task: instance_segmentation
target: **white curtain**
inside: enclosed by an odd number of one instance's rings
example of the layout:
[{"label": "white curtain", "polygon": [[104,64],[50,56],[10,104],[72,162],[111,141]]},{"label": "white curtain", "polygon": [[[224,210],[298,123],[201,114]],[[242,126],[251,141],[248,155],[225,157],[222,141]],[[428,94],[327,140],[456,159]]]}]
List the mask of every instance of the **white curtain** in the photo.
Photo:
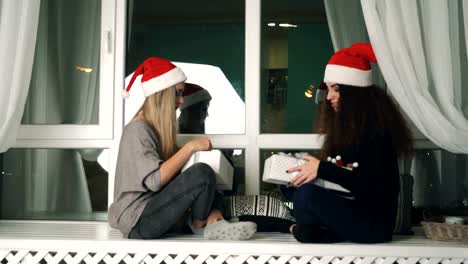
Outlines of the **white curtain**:
[{"label": "white curtain", "polygon": [[434,143],[442,148],[455,153],[468,153],[468,84],[466,75],[467,71],[467,43],[466,39],[468,27],[468,1],[446,1],[430,0],[418,1],[396,0],[391,1],[361,0],[362,8],[369,36],[378,60],[383,75],[392,94],[417,128]]},{"label": "white curtain", "polygon": [[356,42],[367,42],[369,41],[364,19],[362,14],[362,10],[360,0],[348,0],[344,1],[340,0],[324,0],[328,24],[333,45],[335,51],[347,47]]},{"label": "white curtain", "polygon": [[29,87],[32,69],[36,39],[37,30],[40,5],[40,0],[4,0],[0,2],[0,57],[2,61],[0,64],[0,101],[0,153],[7,151],[16,141],[17,130],[20,124]]},{"label": "white curtain", "polygon": [[468,153],[468,62],[467,54],[468,10],[468,1],[455,0],[451,1],[423,0],[417,1],[396,0],[390,1],[361,0],[362,8],[369,36],[378,60],[380,68],[390,91],[409,118],[422,134],[438,146],[453,153],[441,151],[418,151],[414,157],[410,171],[415,177],[414,200],[416,206],[451,206],[457,201],[468,202],[468,178],[465,173],[468,162],[467,155],[455,155],[454,153]]},{"label": "white curtain", "polygon": [[[35,58],[31,84],[22,122],[26,124],[98,124],[100,35],[101,1],[91,0],[74,1],[52,0],[42,0]],[[6,199],[2,200],[2,212],[5,217],[15,217],[24,213],[26,217],[46,214],[45,217],[58,216],[70,213],[92,213],[91,199],[84,165],[82,159],[95,161],[101,150],[88,149],[76,150],[48,149],[15,149],[8,152],[4,159],[5,170],[15,172],[15,178],[4,178],[2,197],[21,197],[16,203],[6,203]]]}]

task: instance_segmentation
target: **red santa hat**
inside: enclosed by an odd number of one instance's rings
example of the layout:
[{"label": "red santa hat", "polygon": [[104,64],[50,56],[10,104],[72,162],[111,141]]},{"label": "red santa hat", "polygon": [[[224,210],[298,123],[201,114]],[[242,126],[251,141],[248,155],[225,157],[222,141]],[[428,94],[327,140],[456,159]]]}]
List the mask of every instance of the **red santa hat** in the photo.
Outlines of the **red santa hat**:
[{"label": "red santa hat", "polygon": [[329,82],[354,86],[363,87],[369,86],[373,84],[371,66],[370,62],[376,62],[376,58],[371,45],[368,43],[356,43],[349,47],[341,49],[334,54],[329,61],[325,69],[324,82]]},{"label": "red santa hat", "polygon": [[141,82],[141,86],[143,89],[144,96],[147,97],[153,94],[173,86],[181,82],[185,82],[187,78],[182,70],[176,66],[166,59],[154,57],[150,57],[143,62],[135,71],[129,83],[126,88],[122,93],[125,98],[129,97],[129,92],[137,76],[142,75]]},{"label": "red santa hat", "polygon": [[185,86],[183,94],[184,102],[180,107],[180,111],[190,106],[203,101],[210,101],[212,98],[210,94],[207,90],[200,86],[195,84],[190,83],[186,83]]}]

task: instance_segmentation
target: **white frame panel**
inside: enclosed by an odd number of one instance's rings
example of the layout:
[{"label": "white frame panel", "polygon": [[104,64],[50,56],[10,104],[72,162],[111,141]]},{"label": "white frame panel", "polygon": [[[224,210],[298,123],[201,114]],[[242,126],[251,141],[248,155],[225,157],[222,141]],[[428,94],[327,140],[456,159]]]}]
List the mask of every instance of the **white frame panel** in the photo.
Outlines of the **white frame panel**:
[{"label": "white frame panel", "polygon": [[[246,130],[247,144],[245,150],[245,174],[246,194],[258,194],[260,190],[260,151],[257,142],[257,138],[260,133],[260,96],[261,56],[261,0],[246,0],[245,3],[246,10],[245,15],[245,82]],[[259,175],[256,177],[247,177],[250,175]]]},{"label": "white frame panel", "polygon": [[115,21],[116,21],[115,28],[115,63],[114,96],[114,113],[113,140],[110,148],[108,180],[108,206],[110,206],[114,199],[114,192],[115,170],[117,160],[119,143],[124,124],[124,100],[121,95],[121,93],[125,86],[124,79],[125,81],[125,60],[127,43],[126,38],[126,24],[127,20],[126,16],[127,12],[127,0],[116,0]]},{"label": "white frame panel", "polygon": [[109,99],[113,97],[113,90],[111,88],[114,81],[115,51],[115,36],[116,0],[102,0],[101,15],[101,34],[100,65],[99,118],[99,125],[76,125],[72,124],[62,125],[21,125],[18,131],[18,145],[23,145],[21,140],[68,140],[91,139],[112,139],[113,135],[113,115],[114,117],[113,101]]}]

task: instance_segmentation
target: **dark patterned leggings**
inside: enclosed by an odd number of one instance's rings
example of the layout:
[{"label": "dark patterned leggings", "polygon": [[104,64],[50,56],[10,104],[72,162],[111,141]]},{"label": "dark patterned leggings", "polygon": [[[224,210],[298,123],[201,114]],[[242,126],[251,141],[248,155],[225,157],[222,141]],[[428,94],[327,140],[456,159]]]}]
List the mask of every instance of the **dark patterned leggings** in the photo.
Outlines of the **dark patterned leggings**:
[{"label": "dark patterned leggings", "polygon": [[306,243],[331,243],[344,241],[348,241],[360,243],[378,243],[390,241],[392,237],[392,232],[394,223],[385,219],[376,222],[374,212],[370,210],[365,209],[354,200],[340,196],[336,192],[311,184],[307,184],[298,188],[294,194],[294,215],[296,219],[296,225],[293,231],[293,235],[299,242]]}]

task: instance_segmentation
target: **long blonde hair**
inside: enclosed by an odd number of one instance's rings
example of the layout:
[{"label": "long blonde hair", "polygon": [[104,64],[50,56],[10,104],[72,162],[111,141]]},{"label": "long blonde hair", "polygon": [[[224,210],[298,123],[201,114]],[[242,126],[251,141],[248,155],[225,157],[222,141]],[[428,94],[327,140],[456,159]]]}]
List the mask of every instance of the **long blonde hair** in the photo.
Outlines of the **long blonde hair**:
[{"label": "long blonde hair", "polygon": [[175,86],[174,86],[151,95],[146,98],[144,103],[140,110],[143,114],[144,119],[154,130],[160,142],[161,149],[159,153],[165,161],[174,154],[176,150],[176,136],[177,132],[175,102]]}]

